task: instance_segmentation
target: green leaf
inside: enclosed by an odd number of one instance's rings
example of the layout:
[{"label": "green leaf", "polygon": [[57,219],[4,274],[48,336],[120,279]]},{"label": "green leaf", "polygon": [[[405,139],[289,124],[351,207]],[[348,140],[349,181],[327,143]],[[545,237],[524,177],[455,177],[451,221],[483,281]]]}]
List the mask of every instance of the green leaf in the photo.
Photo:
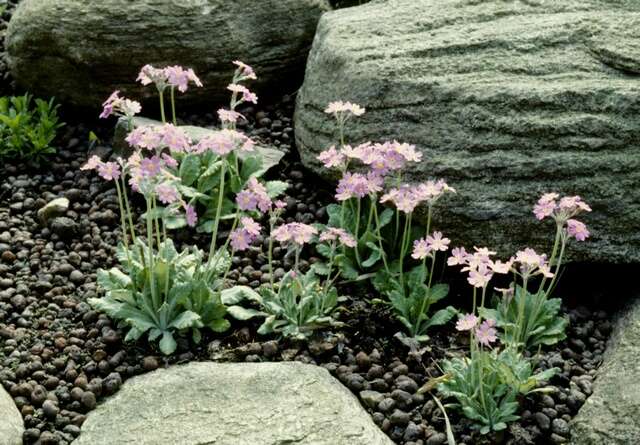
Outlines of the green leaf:
[{"label": "green leaf", "polygon": [[182,183],[187,186],[191,186],[198,178],[200,171],[200,160],[197,154],[189,154],[185,156],[180,165],[179,173]]},{"label": "green leaf", "polygon": [[222,303],[228,306],[232,305],[236,305],[244,300],[257,302],[260,303],[262,302],[262,298],[259,293],[247,286],[238,285],[231,288],[226,289],[222,290],[220,294]]},{"label": "green leaf", "polygon": [[214,320],[207,324],[207,328],[208,326],[212,331],[217,332],[223,332],[229,329],[231,325],[229,321],[225,319],[216,319],[218,320]]},{"label": "green leaf", "polygon": [[289,186],[289,184],[283,181],[272,180],[274,181],[266,181],[265,186],[268,194],[271,199],[276,198],[285,193]]},{"label": "green leaf", "polygon": [[440,283],[442,284],[433,285],[429,291],[429,297],[432,302],[436,302],[444,298],[448,295],[449,291],[449,285]]},{"label": "green leaf", "polygon": [[200,316],[194,312],[190,311],[184,311],[174,319],[173,319],[169,325],[170,328],[174,328],[180,330],[189,328],[195,326],[200,320]]},{"label": "green leaf", "polygon": [[458,312],[456,309],[449,305],[447,308],[436,311],[431,317],[427,323],[427,327],[437,326],[439,325],[443,325],[450,321]]},{"label": "green leaf", "polygon": [[262,159],[257,156],[249,156],[243,160],[241,165],[240,172],[241,178],[245,181],[252,177],[259,177],[265,172],[262,169]]},{"label": "green leaf", "polygon": [[172,334],[168,331],[164,331],[162,337],[161,341],[159,342],[159,346],[162,353],[166,355],[171,355],[177,349],[177,344]]},{"label": "green leaf", "polygon": [[265,313],[254,309],[246,308],[239,306],[236,305],[227,307],[227,313],[237,320],[245,321],[255,317],[265,316]]}]

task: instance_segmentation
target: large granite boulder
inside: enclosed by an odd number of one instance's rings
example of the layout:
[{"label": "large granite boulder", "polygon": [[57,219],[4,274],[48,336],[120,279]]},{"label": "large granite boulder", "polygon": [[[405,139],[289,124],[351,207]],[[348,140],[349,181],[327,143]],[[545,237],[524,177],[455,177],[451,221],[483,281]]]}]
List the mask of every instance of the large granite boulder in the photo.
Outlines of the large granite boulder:
[{"label": "large granite boulder", "polygon": [[24,430],[23,421],[22,417],[10,395],[5,391],[1,384],[0,386],[0,445],[22,445],[22,438]]},{"label": "large granite boulder", "polygon": [[219,99],[229,100],[225,88],[233,71],[232,60],[240,59],[256,68],[259,79],[250,86],[260,93],[277,93],[301,80],[304,66],[320,15],[330,8],[325,0],[94,0],[23,0],[10,21],[5,41],[12,75],[21,86],[36,94],[55,97],[77,105],[98,107],[114,89],[120,89],[130,96],[153,93],[151,87],[143,90],[135,82],[139,69],[148,63],[158,66],[177,64],[193,68],[204,83],[204,88],[195,88],[184,97],[194,102],[209,102]]},{"label": "large granite boulder", "polygon": [[636,300],[619,318],[609,342],[608,348],[593,387],[593,392],[572,422],[572,445],[627,445],[640,443],[640,356],[640,300]]},{"label": "large granite boulder", "polygon": [[436,225],[458,244],[494,246],[506,255],[527,245],[549,251],[554,229],[551,223],[538,224],[530,210],[541,193],[553,191],[580,195],[593,206],[593,213],[584,218],[592,231],[592,239],[569,248],[572,259],[612,262],[640,262],[640,110],[640,43],[636,31],[640,25],[640,2],[633,0],[513,0],[388,0],[327,13],[321,18],[308,62],[304,84],[298,96],[296,115],[296,139],[305,165],[317,168],[316,154],[336,140],[332,119],[322,111],[330,100],[352,101],[366,107],[367,113],[348,122],[346,132],[349,143],[395,139],[416,144],[424,153],[424,161],[409,172],[409,178],[416,181],[431,176],[444,178],[460,192],[441,206]]},{"label": "large granite boulder", "polygon": [[323,368],[297,363],[222,364],[194,362],[186,365],[172,367],[128,380],[117,394],[89,414],[75,445],[150,445],[163,444],[270,445],[292,444],[303,445],[392,445],[392,441],[380,431],[355,397]]}]

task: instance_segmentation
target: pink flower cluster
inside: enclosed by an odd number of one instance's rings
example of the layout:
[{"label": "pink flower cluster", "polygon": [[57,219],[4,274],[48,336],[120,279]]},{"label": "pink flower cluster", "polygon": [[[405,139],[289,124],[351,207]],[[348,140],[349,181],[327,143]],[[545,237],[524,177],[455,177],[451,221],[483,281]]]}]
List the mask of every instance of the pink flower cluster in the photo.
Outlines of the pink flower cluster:
[{"label": "pink flower cluster", "polygon": [[236,123],[240,119],[246,120],[246,118],[241,114],[233,110],[229,110],[222,108],[217,111],[219,119],[223,124]]},{"label": "pink flower cluster", "polygon": [[498,260],[495,261],[490,258],[497,253],[486,248],[480,248],[474,247],[475,252],[472,254],[465,251],[464,247],[452,249],[451,254],[447,262],[448,266],[463,265],[462,271],[468,272],[468,276],[467,281],[473,286],[479,288],[485,288],[495,273],[505,274],[510,271],[512,262],[504,263]]},{"label": "pink flower cluster", "polygon": [[315,227],[302,223],[295,222],[291,223],[285,224],[274,229],[272,233],[273,238],[282,243],[290,242],[301,246],[311,241],[312,237],[318,233],[317,229]]},{"label": "pink flower cluster", "polygon": [[246,79],[256,80],[257,77],[252,67],[238,60],[232,62],[237,66],[236,75],[235,77],[237,81],[248,80]]},{"label": "pink flower cluster", "polygon": [[339,182],[336,191],[335,198],[340,201],[344,201],[354,197],[359,198],[382,191],[382,188],[384,181],[381,176],[371,172],[365,175],[358,173],[354,173],[346,172],[343,177]]},{"label": "pink flower cluster", "polygon": [[450,239],[443,237],[442,232],[435,231],[432,235],[428,235],[426,238],[422,238],[414,241],[412,256],[415,259],[424,259],[438,251],[447,251],[450,243]]},{"label": "pink flower cluster", "polygon": [[141,126],[131,131],[125,139],[132,147],[150,150],[159,150],[166,147],[175,152],[188,152],[192,151],[191,140],[182,129],[171,124],[167,123],[162,125]]},{"label": "pink flower cluster", "polygon": [[225,156],[237,149],[241,151],[249,152],[254,150],[254,141],[242,133],[231,129],[222,129],[211,134],[202,139],[194,146],[192,151],[196,153],[202,153],[206,151],[210,151],[220,156]]},{"label": "pink flower cluster", "polygon": [[141,112],[141,106],[139,102],[118,96],[120,92],[116,89],[102,105],[103,106],[103,110],[99,116],[101,118],[106,118],[114,114],[123,116],[130,118]]},{"label": "pink flower cluster", "polygon": [[256,94],[252,92],[246,87],[240,84],[232,83],[227,86],[228,90],[241,97],[239,102],[249,102],[254,104],[258,104],[257,103],[258,98]]},{"label": "pink flower cluster", "polygon": [[272,205],[272,201],[267,192],[266,187],[262,184],[254,177],[252,177],[247,182],[245,189],[239,192],[236,196],[236,202],[240,210],[247,211],[251,211],[260,210],[261,212],[265,212],[269,211]]},{"label": "pink flower cluster", "polygon": [[401,187],[392,189],[381,197],[380,202],[383,203],[390,201],[395,205],[397,209],[405,213],[412,213],[419,204],[425,202],[429,205],[433,205],[444,193],[455,193],[455,189],[451,188],[442,180],[430,181],[416,185],[402,185]]},{"label": "pink flower cluster", "polygon": [[577,220],[573,219],[573,217],[583,212],[591,212],[591,207],[582,200],[580,196],[567,196],[560,198],[559,193],[545,193],[538,201],[534,208],[533,212],[538,220],[542,220],[548,217],[552,217],[562,227],[566,222],[567,226],[567,234],[579,241],[583,241],[590,236],[590,234],[585,224]]},{"label": "pink flower cluster", "polygon": [[352,248],[356,246],[356,241],[354,237],[343,229],[339,228],[331,227],[324,232],[319,236],[319,240],[323,242],[326,241],[334,241],[338,240],[342,244],[348,247]]},{"label": "pink flower cluster", "polygon": [[143,66],[136,80],[143,85],[155,84],[159,91],[163,91],[167,86],[176,87],[181,92],[186,92],[188,88],[188,84],[191,82],[199,87],[203,86],[200,80],[191,68],[187,69],[177,65],[160,68],[156,68],[148,64]]},{"label": "pink flower cluster", "polygon": [[475,337],[480,344],[487,346],[489,346],[497,340],[497,331],[495,328],[495,321],[490,319],[486,320],[481,323],[479,318],[472,314],[467,314],[461,317],[460,317],[456,324],[456,329],[459,331],[469,331],[473,330]]},{"label": "pink flower cluster", "polygon": [[259,235],[261,231],[261,226],[250,217],[242,217],[240,221],[242,227],[231,232],[230,237],[230,243],[233,250],[238,251],[246,250],[250,245]]},{"label": "pink flower cluster", "polygon": [[102,162],[98,156],[95,155],[88,159],[87,163],[80,167],[81,170],[96,170],[101,177],[106,180],[115,180],[119,179],[122,173],[120,165],[118,163],[109,161],[110,162]]},{"label": "pink flower cluster", "polygon": [[356,116],[360,116],[364,114],[365,108],[358,105],[350,102],[336,101],[329,103],[324,112],[328,114],[332,114],[336,115],[341,114],[350,114]]},{"label": "pink flower cluster", "polygon": [[407,162],[419,162],[422,158],[422,153],[416,150],[414,145],[394,141],[390,142],[372,144],[367,142],[355,147],[347,145],[338,150],[333,146],[326,150],[320,153],[317,157],[323,163],[326,168],[336,168],[341,170],[346,168],[349,160],[358,160],[363,164],[369,166],[375,173],[385,176],[388,172],[403,169]]}]

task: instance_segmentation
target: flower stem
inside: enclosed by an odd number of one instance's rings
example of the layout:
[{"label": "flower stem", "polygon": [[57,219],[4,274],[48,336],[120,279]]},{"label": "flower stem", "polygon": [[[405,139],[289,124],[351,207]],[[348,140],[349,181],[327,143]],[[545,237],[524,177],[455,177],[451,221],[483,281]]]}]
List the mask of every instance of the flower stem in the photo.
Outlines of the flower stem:
[{"label": "flower stem", "polygon": [[[551,270],[555,261],[557,252],[562,234],[562,225],[558,224],[557,223],[555,238],[552,253],[549,259],[549,269]],[[546,283],[547,278],[543,277],[540,284],[538,291],[539,292],[543,290]]]},{"label": "flower stem", "polygon": [[359,254],[359,230],[360,222],[361,204],[361,200],[357,198],[357,205],[355,225],[355,248],[354,246],[355,251],[356,261],[360,269],[361,267],[361,260]]},{"label": "flower stem", "polygon": [[274,281],[273,258],[273,238],[271,235],[274,229],[274,219],[273,215],[270,219],[270,233],[268,247],[268,260],[270,280],[270,284],[272,291],[274,288]]},{"label": "flower stem", "polygon": [[374,217],[375,219],[377,236],[381,255],[386,272],[389,273],[389,268],[387,263],[386,254],[383,247],[381,234],[381,230],[379,218],[377,208],[377,203],[372,203],[374,211]]},{"label": "flower stem", "polygon": [[403,265],[404,259],[406,252],[406,242],[407,234],[411,226],[411,213],[409,213],[405,220],[405,224],[402,239],[401,249],[401,253],[399,262],[400,274],[400,283],[402,287],[404,294],[404,280]]},{"label": "flower stem", "polygon": [[165,122],[166,123],[165,111],[164,106],[164,94],[163,90],[159,90],[160,109],[161,115],[161,119],[164,125]]},{"label": "flower stem", "polygon": [[174,87],[172,86],[170,90],[170,95],[172,114],[172,120],[174,125],[177,125],[176,111],[175,102],[175,96]]},{"label": "flower stem", "polygon": [[222,205],[224,197],[225,180],[226,168],[226,159],[223,159],[220,176],[218,199],[215,218],[212,233],[212,237],[209,255],[209,262],[214,255],[217,242],[217,238],[220,216],[221,218]]},{"label": "flower stem", "polygon": [[147,209],[146,224],[147,234],[149,273],[151,289],[152,298],[154,307],[153,308],[156,312],[160,305],[157,296],[157,291],[155,283],[155,271],[153,257],[153,238],[152,219],[151,212],[152,206],[151,199],[147,197],[146,201]]}]

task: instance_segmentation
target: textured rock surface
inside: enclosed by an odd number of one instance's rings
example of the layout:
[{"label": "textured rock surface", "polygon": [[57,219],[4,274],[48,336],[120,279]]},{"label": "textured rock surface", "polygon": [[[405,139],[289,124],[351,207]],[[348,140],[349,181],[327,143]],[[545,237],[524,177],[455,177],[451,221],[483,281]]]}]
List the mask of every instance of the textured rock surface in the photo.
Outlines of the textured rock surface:
[{"label": "textured rock surface", "polygon": [[[255,67],[260,80],[251,85],[260,92],[274,93],[276,88],[287,88],[289,83],[301,77],[308,52],[321,13],[329,8],[325,0],[164,0],[90,0],[23,0],[10,21],[5,42],[12,74],[20,84],[36,94],[53,96],[80,105],[96,107],[115,89],[123,90],[127,95],[134,96],[143,91],[134,83],[138,72],[145,63],[161,66],[178,64],[193,67],[206,86],[185,96],[191,100],[209,102],[223,96],[233,70],[230,62],[238,58]],[[151,94],[153,89],[147,88],[144,94]]]},{"label": "textured rock surface", "polygon": [[331,119],[321,111],[330,100],[349,100],[367,107],[367,114],[346,124],[349,142],[396,139],[417,144],[425,153],[424,162],[410,172],[414,181],[429,176],[443,177],[459,191],[458,196],[447,201],[439,215],[438,225],[457,243],[495,246],[505,254],[529,244],[550,251],[553,226],[536,222],[530,210],[540,193],[556,190],[568,194],[580,194],[593,205],[594,212],[585,219],[594,234],[590,241],[569,248],[572,259],[617,262],[640,261],[640,118],[640,82],[640,41],[634,31],[640,24],[640,3],[635,0],[565,0],[561,1],[519,0],[388,0],[326,13],[320,21],[296,109],[296,138],[305,164],[316,167],[315,155],[335,140]]},{"label": "textured rock surface", "polygon": [[320,445],[372,445],[393,443],[376,426],[355,397],[325,370],[319,367],[291,362],[286,363],[234,364],[198,363],[172,367],[128,380],[117,394],[89,414],[75,445],[111,445],[117,436],[119,445],[133,444],[140,445],[173,444],[190,445],[203,444],[230,445],[256,444],[267,445],[297,444]]},{"label": "textured rock surface", "polygon": [[623,445],[640,443],[640,384],[640,306],[640,300],[636,300],[630,308],[620,317],[610,340],[603,364],[598,371],[598,376],[593,386],[593,394],[589,397],[572,423],[572,445]]},{"label": "textured rock surface", "polygon": [[24,429],[22,417],[9,394],[7,394],[1,384],[0,387],[0,445],[22,445],[22,437]]}]

